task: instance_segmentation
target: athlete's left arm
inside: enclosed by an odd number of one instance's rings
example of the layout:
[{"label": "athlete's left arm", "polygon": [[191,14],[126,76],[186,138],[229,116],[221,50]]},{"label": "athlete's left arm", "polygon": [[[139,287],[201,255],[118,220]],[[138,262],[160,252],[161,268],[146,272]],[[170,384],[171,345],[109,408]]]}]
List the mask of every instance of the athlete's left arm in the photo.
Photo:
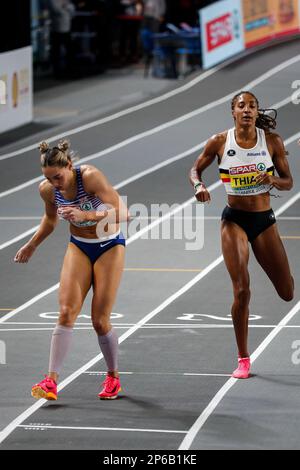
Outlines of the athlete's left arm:
[{"label": "athlete's left arm", "polygon": [[119,223],[128,221],[130,218],[129,212],[125,204],[119,194],[112,186],[102,172],[92,166],[87,166],[83,173],[83,182],[86,192],[96,195],[109,209],[106,211],[92,211],[86,212],[87,220],[100,221],[104,218],[108,218],[108,223]]},{"label": "athlete's left arm", "polygon": [[282,191],[286,190],[290,190],[293,186],[293,179],[289,167],[288,161],[286,156],[286,152],[283,141],[279,135],[274,133],[271,133],[266,136],[267,140],[268,147],[271,151],[274,166],[279,176],[273,176],[266,173],[261,173],[256,179],[258,183],[263,184],[271,184],[278,190]]},{"label": "athlete's left arm", "polygon": [[82,170],[82,179],[85,191],[96,196],[107,206],[107,210],[99,211],[83,211],[77,208],[69,207],[64,208],[62,211],[64,218],[72,222],[77,222],[94,221],[99,222],[105,220],[106,223],[113,224],[130,220],[130,215],[126,206],[117,192],[111,185],[101,171],[90,165],[86,165]]}]

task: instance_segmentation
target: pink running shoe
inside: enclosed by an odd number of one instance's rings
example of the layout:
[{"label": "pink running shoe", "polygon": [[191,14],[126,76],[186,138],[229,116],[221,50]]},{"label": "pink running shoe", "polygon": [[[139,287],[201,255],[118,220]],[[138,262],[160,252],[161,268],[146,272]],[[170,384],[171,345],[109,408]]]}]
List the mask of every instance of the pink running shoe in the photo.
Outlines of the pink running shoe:
[{"label": "pink running shoe", "polygon": [[97,396],[101,399],[116,399],[118,395],[118,393],[122,390],[121,388],[120,379],[115,377],[113,377],[108,374],[107,374],[106,378],[103,383],[103,387],[102,391]]},{"label": "pink running shoe", "polygon": [[34,398],[39,399],[44,398],[42,399],[53,400],[57,400],[57,385],[55,381],[49,377],[45,375],[45,379],[40,382],[41,383],[36,384],[32,387],[31,394]]},{"label": "pink running shoe", "polygon": [[245,379],[249,378],[250,372],[250,358],[248,357],[244,358],[238,358],[238,368],[233,372],[232,377],[239,379]]}]

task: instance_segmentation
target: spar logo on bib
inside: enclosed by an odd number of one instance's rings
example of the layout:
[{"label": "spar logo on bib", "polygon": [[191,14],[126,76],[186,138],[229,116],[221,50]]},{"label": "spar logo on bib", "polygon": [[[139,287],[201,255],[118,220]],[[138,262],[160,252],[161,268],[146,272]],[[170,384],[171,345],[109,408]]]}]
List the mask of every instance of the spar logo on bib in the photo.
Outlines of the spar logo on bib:
[{"label": "spar logo on bib", "polygon": [[246,165],[235,167],[231,167],[229,170],[231,186],[236,189],[254,186],[256,185],[256,178],[259,165],[262,169],[262,165],[265,167],[264,163],[256,165],[257,164]]}]

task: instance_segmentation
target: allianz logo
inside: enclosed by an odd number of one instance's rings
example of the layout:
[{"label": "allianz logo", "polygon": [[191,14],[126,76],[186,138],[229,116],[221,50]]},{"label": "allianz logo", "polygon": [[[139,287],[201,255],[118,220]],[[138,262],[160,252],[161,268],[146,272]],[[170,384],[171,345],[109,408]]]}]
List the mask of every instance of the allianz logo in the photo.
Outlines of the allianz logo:
[{"label": "allianz logo", "polygon": [[247,155],[248,156],[254,157],[259,156],[266,156],[266,151],[261,151],[263,152],[248,152]]}]

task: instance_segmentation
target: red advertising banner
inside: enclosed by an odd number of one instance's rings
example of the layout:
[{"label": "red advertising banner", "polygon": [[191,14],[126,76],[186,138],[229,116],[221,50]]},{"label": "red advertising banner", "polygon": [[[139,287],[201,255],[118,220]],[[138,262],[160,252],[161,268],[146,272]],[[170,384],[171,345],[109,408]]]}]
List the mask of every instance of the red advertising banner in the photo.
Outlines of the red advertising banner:
[{"label": "red advertising banner", "polygon": [[206,25],[207,41],[207,47],[208,53],[215,49],[233,40],[233,37],[231,23],[231,15],[228,13],[224,15],[207,23]]},{"label": "red advertising banner", "polygon": [[248,48],[262,44],[276,38],[289,35],[300,33],[300,23],[299,0],[242,0],[244,23],[245,46]]}]

